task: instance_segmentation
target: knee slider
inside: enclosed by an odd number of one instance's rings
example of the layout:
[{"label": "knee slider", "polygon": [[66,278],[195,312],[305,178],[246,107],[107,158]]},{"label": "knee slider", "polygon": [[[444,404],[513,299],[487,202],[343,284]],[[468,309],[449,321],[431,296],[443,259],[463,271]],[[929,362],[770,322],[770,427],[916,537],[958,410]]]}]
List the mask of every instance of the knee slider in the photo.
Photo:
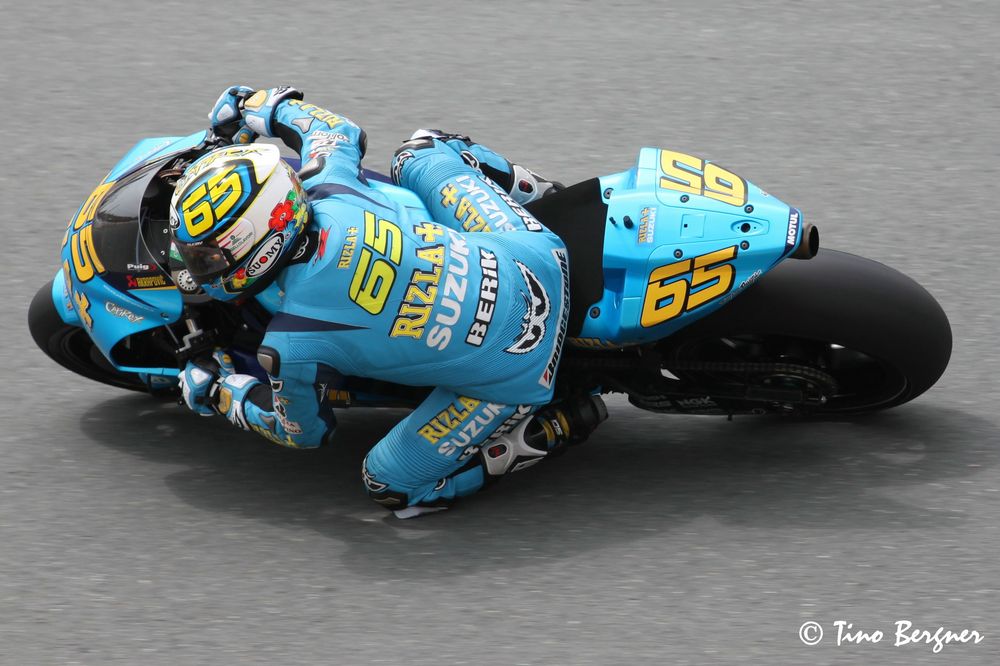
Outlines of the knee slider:
[{"label": "knee slider", "polygon": [[478,171],[482,171],[479,159],[470,150],[474,143],[469,136],[458,134],[445,132],[435,129],[418,129],[410,138],[411,141],[432,140],[437,140],[441,142],[451,150],[459,155],[467,165]]},{"label": "knee slider", "polygon": [[399,146],[394,154],[391,171],[391,177],[394,184],[401,185],[403,167],[406,162],[413,159],[419,151],[429,148],[433,148],[433,140],[429,138],[427,139],[413,139],[406,141]]},{"label": "knee slider", "polygon": [[478,160],[466,150],[456,151],[436,137],[425,136],[407,140],[395,150],[391,173],[392,181],[398,185],[413,186],[413,173],[411,168],[405,176],[409,184],[404,185],[404,168],[408,163],[420,161],[421,165],[421,175],[417,177],[436,184],[446,179],[465,172],[468,166],[478,170]]},{"label": "knee slider", "polygon": [[262,345],[258,348],[257,357],[258,362],[268,375],[274,377],[280,375],[280,353],[274,348]]},{"label": "knee slider", "polygon": [[362,479],[369,497],[374,501],[387,509],[392,510],[405,508],[408,504],[408,497],[405,493],[392,490],[385,478],[379,478],[385,475],[378,470],[372,471],[372,466],[369,462],[369,456],[365,457],[362,466]]},{"label": "knee slider", "polygon": [[396,150],[394,154],[391,171],[391,177],[394,184],[400,185],[402,180],[402,171],[406,162],[413,159],[421,154],[433,154],[437,152],[435,142],[433,137],[429,135],[416,136],[424,130],[419,130],[408,140],[403,142]]},{"label": "knee slider", "polygon": [[431,138],[438,139],[445,142],[452,141],[458,141],[467,144],[471,144],[472,140],[468,136],[455,133],[450,133],[435,129],[422,129],[417,130],[411,135],[410,139]]}]

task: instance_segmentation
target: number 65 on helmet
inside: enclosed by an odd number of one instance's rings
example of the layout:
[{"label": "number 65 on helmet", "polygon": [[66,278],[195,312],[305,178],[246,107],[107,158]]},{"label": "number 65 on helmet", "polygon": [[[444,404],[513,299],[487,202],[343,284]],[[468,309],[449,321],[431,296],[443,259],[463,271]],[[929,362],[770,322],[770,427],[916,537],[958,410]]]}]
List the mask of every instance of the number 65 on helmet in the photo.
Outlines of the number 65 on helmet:
[{"label": "number 65 on helmet", "polygon": [[178,181],[171,200],[170,223],[172,239],[192,278],[214,299],[231,300],[257,293],[270,284],[294,253],[299,236],[308,220],[308,204],[301,183],[291,167],[281,160],[279,148],[268,143],[248,146],[230,146],[212,151],[191,164]]}]

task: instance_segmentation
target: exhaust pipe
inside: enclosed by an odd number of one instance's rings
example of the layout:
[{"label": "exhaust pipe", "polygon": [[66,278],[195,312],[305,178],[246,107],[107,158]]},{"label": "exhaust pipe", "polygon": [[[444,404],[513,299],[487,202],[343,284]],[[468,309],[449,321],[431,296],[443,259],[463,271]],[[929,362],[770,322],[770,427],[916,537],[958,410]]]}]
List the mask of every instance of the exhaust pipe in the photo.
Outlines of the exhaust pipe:
[{"label": "exhaust pipe", "polygon": [[800,243],[793,253],[789,255],[790,258],[799,259],[810,259],[818,253],[819,247],[819,233],[817,228],[812,224],[807,222],[803,225]]}]

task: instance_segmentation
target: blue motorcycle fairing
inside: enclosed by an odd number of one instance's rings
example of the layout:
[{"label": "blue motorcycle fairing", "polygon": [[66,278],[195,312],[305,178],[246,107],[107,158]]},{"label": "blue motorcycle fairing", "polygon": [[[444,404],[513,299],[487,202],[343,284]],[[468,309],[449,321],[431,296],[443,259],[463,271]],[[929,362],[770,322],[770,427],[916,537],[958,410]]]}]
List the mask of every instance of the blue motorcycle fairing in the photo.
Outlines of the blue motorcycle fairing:
[{"label": "blue motorcycle fairing", "polygon": [[139,165],[188,151],[204,142],[208,132],[203,130],[184,137],[164,137],[143,139],[136,143],[119,161],[111,170],[105,180],[116,180]]},{"label": "blue motorcycle fairing", "polygon": [[63,322],[69,325],[79,327],[83,326],[81,321],[75,310],[70,296],[71,288],[66,281],[66,275],[64,269],[60,268],[57,272],[52,284],[52,299],[58,313]]},{"label": "blue motorcycle fairing", "polygon": [[[62,266],[54,279],[52,297],[58,313],[66,324],[85,328],[99,350],[118,370],[150,376],[177,376],[178,369],[124,365],[114,358],[114,347],[130,335],[176,322],[183,311],[183,300],[160,260],[147,248],[140,232],[139,207],[146,188],[158,169],[170,159],[195,148],[204,142],[207,132],[202,131],[183,137],[162,137],[139,140],[113,167],[70,222],[61,253]],[[363,170],[363,175],[373,188],[383,190],[409,207],[424,209],[423,205],[413,192],[392,185],[389,178],[375,171]],[[256,297],[269,312],[275,312],[280,304],[282,295],[276,283]],[[135,260],[108,261],[119,247],[135,248]],[[116,198],[123,199],[112,211],[105,210]],[[285,158],[295,168],[300,167],[298,158]],[[129,196],[121,195],[127,188]]]},{"label": "blue motorcycle fairing", "polygon": [[575,345],[595,348],[628,345],[664,338],[725,304],[796,248],[801,238],[801,213],[736,175],[712,163],[672,151],[648,147],[641,150],[635,168],[599,179],[608,207],[603,261],[604,291],[602,298],[591,306]]},{"label": "blue motorcycle fairing", "polygon": [[111,169],[70,222],[61,251],[62,267],[54,284],[53,301],[64,322],[85,328],[99,350],[118,370],[155,375],[177,375],[177,368],[155,368],[124,365],[114,358],[114,347],[130,335],[177,321],[183,309],[182,299],[165,268],[169,238],[167,226],[139,219],[141,205],[158,170],[171,158],[194,148],[204,141],[207,132],[201,131],[186,137],[165,137],[141,140]]},{"label": "blue motorcycle fairing", "polygon": [[[580,335],[571,342],[582,347],[614,347],[663,338],[725,304],[796,248],[801,239],[801,214],[749,182],[711,162],[667,150],[643,147],[633,169],[599,179],[609,207],[603,260],[604,294],[591,308]],[[112,354],[113,347],[129,335],[177,321],[183,309],[182,298],[163,269],[149,261],[145,285],[130,288],[121,280],[134,274],[105,270],[83,280],[70,268],[80,262],[87,273],[87,253],[95,251],[92,229],[96,212],[120,183],[139,176],[143,169],[198,146],[205,139],[205,131],[185,137],[166,137],[142,140],[119,161],[71,223],[63,249],[63,266],[53,287],[53,300],[65,323],[84,326],[107,359],[120,370],[176,376],[175,368],[139,368],[118,364]],[[365,169],[361,173],[370,186],[405,206],[429,215],[417,194],[392,184],[387,176]],[[280,306],[283,295],[275,283],[256,297],[272,313]],[[129,221],[138,237],[138,204]],[[300,160],[285,158],[295,169]]]}]

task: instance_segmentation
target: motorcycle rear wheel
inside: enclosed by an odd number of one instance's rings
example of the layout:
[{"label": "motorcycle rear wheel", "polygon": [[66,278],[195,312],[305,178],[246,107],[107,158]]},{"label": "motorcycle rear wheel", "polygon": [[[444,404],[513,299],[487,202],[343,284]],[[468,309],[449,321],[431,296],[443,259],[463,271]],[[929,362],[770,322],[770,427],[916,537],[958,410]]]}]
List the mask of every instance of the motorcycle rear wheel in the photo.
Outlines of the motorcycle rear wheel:
[{"label": "motorcycle rear wheel", "polygon": [[784,261],[722,309],[691,325],[665,341],[663,366],[678,375],[686,381],[706,385],[748,377],[765,392],[770,387],[804,387],[806,391],[824,392],[822,404],[783,404],[779,399],[765,406],[767,411],[813,414],[855,414],[884,409],[906,403],[928,390],[942,375],[950,359],[952,340],[950,325],[942,308],[925,289],[904,274],[875,261],[837,251],[823,250],[810,261]]}]

